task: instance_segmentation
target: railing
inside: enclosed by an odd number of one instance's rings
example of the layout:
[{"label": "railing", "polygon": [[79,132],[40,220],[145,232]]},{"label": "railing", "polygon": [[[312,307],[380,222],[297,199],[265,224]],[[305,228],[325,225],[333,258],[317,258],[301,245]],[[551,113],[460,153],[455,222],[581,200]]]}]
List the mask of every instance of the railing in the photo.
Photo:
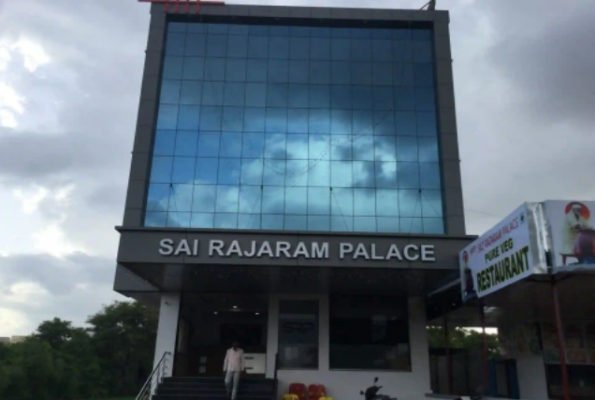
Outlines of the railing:
[{"label": "railing", "polygon": [[274,363],[274,374],[273,379],[274,377],[273,389],[272,400],[274,400],[277,398],[278,384],[278,379],[277,375],[278,371],[278,364],[279,354],[277,353],[275,354]]},{"label": "railing", "polygon": [[156,388],[163,380],[167,371],[167,363],[168,359],[171,354],[170,352],[164,352],[160,360],[155,367],[146,381],[136,398],[136,400],[150,400],[150,399]]}]

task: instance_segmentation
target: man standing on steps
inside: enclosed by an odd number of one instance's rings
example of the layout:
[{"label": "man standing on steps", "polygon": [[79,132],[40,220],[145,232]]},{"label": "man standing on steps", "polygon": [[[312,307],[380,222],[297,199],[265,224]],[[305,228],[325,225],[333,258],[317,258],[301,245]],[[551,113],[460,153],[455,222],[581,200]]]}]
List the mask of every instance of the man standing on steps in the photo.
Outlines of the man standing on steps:
[{"label": "man standing on steps", "polygon": [[236,400],[241,373],[243,370],[243,357],[244,353],[237,341],[233,343],[231,348],[227,350],[224,362],[225,381],[228,397],[232,400]]}]

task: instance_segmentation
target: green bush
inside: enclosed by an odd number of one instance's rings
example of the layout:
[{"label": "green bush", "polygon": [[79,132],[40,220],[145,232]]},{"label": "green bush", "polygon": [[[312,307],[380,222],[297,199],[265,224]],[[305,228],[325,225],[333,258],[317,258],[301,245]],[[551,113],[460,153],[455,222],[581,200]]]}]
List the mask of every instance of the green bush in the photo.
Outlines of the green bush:
[{"label": "green bush", "polygon": [[120,398],[119,400],[133,400],[151,370],[152,357],[156,333],[157,318],[155,312],[138,303],[117,302],[103,308],[100,312],[88,319],[89,329],[73,328],[70,322],[56,318],[50,321],[44,321],[33,335],[20,343],[8,345],[0,345],[0,400],[95,400],[118,396],[133,396]]}]

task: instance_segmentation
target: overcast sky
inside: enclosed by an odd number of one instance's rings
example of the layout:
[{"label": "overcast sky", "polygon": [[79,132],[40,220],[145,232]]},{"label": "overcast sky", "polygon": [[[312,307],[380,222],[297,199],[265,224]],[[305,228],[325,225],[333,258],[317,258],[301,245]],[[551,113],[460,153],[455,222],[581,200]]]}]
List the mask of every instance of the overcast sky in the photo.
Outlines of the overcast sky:
[{"label": "overcast sky", "polygon": [[[121,222],[136,117],[150,8],[133,0],[8,0],[0,2],[0,231],[0,336],[29,334],[44,320],[58,316],[80,325],[103,305],[122,297],[112,292],[118,236],[113,227]],[[450,10],[459,134],[468,234],[482,233],[524,201],[552,199],[595,200],[594,168],[595,102],[595,23],[595,8],[592,0],[438,0],[438,8]],[[331,5],[409,8],[420,8],[426,0],[388,0],[363,3],[359,0],[332,0],[280,2],[262,0],[261,4]]]}]

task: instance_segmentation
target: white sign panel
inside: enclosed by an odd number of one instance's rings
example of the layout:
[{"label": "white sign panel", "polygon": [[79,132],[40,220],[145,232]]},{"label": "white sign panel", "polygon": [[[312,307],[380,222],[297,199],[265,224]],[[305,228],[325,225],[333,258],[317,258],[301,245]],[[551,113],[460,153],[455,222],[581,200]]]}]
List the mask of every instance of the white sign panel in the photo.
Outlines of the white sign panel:
[{"label": "white sign panel", "polygon": [[551,240],[553,266],[557,267],[575,264],[595,264],[595,201],[588,202],[570,201],[548,201],[544,203],[546,217],[549,224]]},{"label": "white sign panel", "polygon": [[498,224],[461,251],[459,257],[461,271],[463,299],[465,301],[477,297],[483,297],[522,279],[532,274],[534,264],[531,249],[531,242],[527,206],[523,205]]}]

